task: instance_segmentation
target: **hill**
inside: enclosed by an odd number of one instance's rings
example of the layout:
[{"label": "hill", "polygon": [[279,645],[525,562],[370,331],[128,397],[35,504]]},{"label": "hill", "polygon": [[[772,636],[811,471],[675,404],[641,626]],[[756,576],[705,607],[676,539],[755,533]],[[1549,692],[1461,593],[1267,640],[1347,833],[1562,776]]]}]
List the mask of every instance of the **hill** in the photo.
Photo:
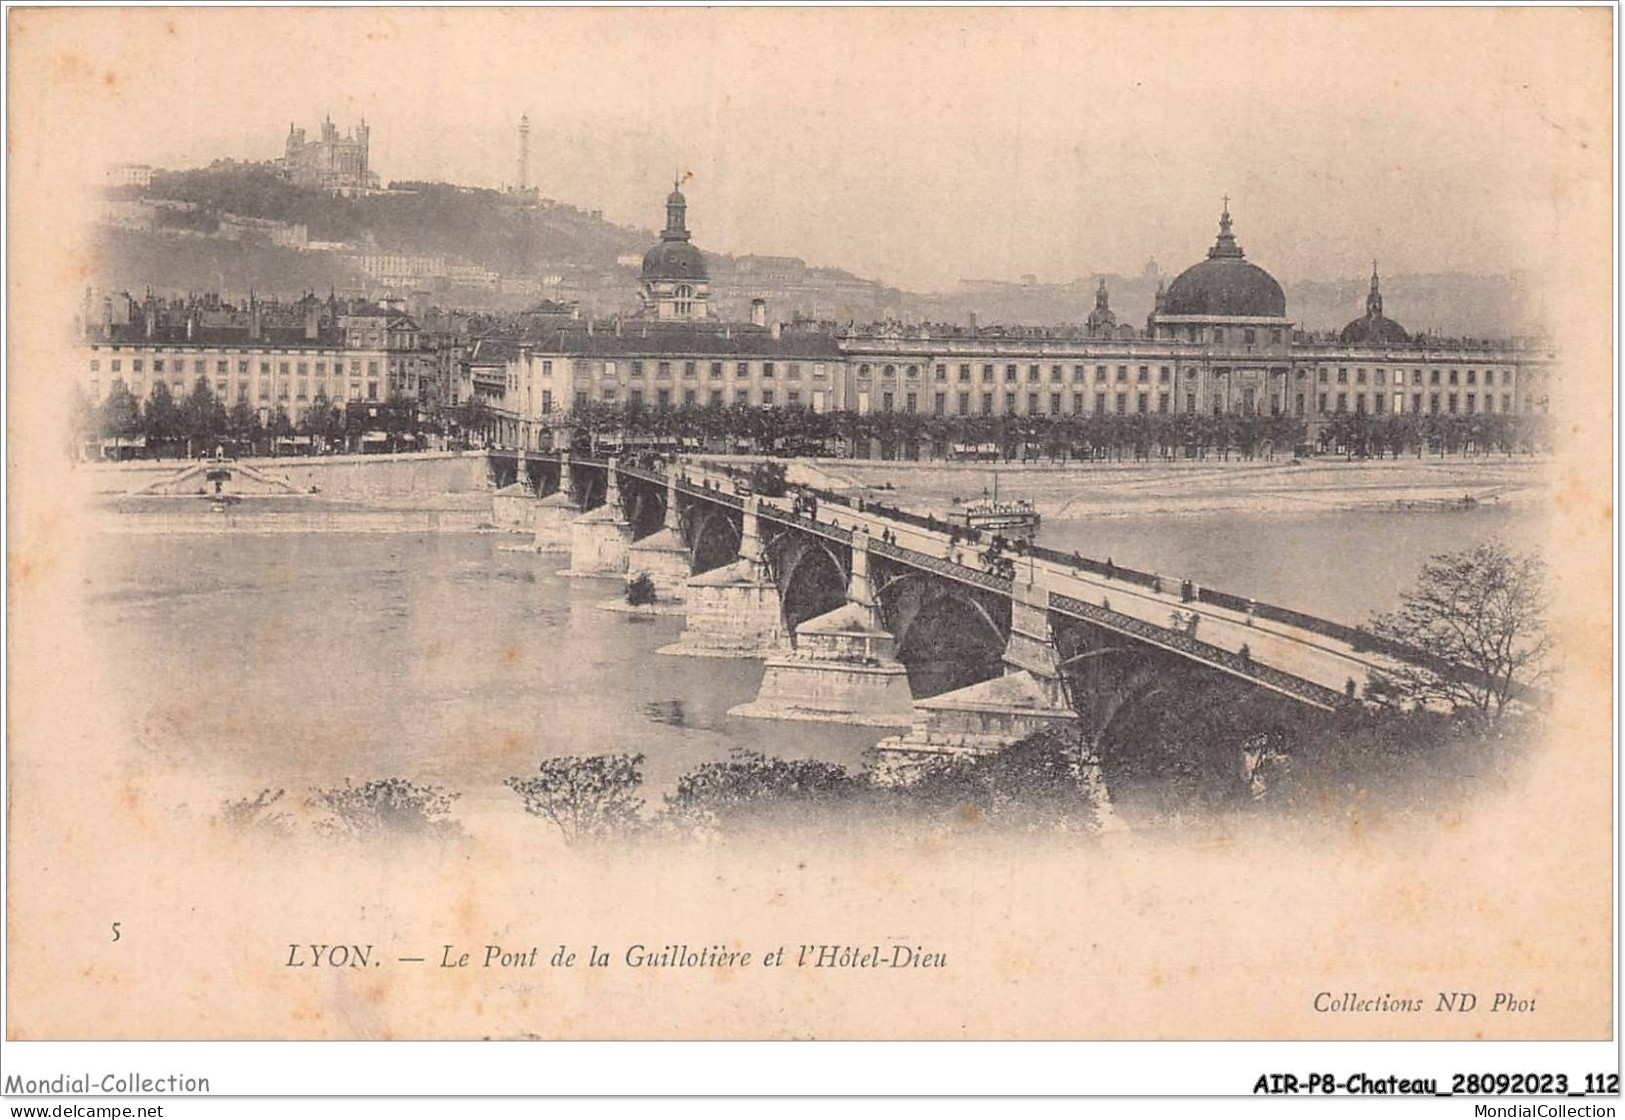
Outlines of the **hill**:
[{"label": "hill", "polygon": [[219,162],[205,169],[155,172],[150,186],[138,192],[144,197],[191,203],[202,214],[218,220],[223,213],[306,226],[310,240],[351,245],[359,250],[442,256],[464,261],[502,273],[523,273],[554,263],[593,268],[612,267],[618,255],[641,251],[655,235],[615,225],[567,204],[540,199],[525,205],[497,191],[435,183],[395,182],[386,192],[345,198],[285,181],[272,164]]},{"label": "hill", "polygon": [[[218,161],[206,168],[154,172],[150,186],[110,190],[108,208],[136,208],[105,230],[101,283],[110,288],[293,292],[309,289],[428,291],[436,302],[474,309],[511,309],[541,297],[576,300],[595,314],[635,308],[638,259],[657,234],[623,226],[566,203],[442,183],[393,181],[384,192],[344,198],[286,181],[273,163]],[[755,295],[767,299],[770,316],[866,321],[894,316],[928,321],[1052,325],[1080,324],[1094,305],[1095,276],[1054,284],[965,281],[948,293],[916,293],[889,288],[836,269],[809,268],[800,258],[757,258],[708,253],[714,307],[727,318],[744,318]],[[1532,333],[1538,327],[1539,305],[1520,276],[1449,274],[1384,276],[1387,312],[1412,330],[1483,338]],[[1367,280],[1363,278],[1285,282],[1289,315],[1307,330],[1334,330],[1363,313]],[[1106,276],[1118,322],[1143,328],[1160,276],[1149,270],[1134,276]],[[437,271],[391,278],[363,260],[380,253],[432,260]]]}]

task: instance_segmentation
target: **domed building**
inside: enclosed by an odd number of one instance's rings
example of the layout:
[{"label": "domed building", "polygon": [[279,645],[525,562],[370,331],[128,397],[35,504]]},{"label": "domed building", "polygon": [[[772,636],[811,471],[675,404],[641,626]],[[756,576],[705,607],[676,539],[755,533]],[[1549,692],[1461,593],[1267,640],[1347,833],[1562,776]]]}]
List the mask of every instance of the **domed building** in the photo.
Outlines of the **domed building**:
[{"label": "domed building", "polygon": [[1367,302],[1366,315],[1350,322],[1342,330],[1339,337],[1341,344],[1349,346],[1363,346],[1408,345],[1411,340],[1407,331],[1398,323],[1384,316],[1376,262],[1374,261]]},{"label": "domed building", "polygon": [[1104,277],[1100,277],[1097,288],[1095,307],[1088,317],[1086,323],[1087,334],[1092,338],[1109,337],[1117,328],[1117,318],[1109,306],[1109,295]]},{"label": "domed building", "polygon": [[666,200],[667,221],[659,242],[645,253],[642,265],[640,291],[645,316],[664,321],[702,321],[709,318],[709,278],[703,255],[691,242],[691,235],[686,226],[686,199],[677,180]]},{"label": "domed building", "polygon": [[1232,222],[1226,198],[1216,242],[1207,252],[1207,258],[1181,272],[1165,290],[1153,319],[1157,337],[1190,342],[1240,342],[1229,330],[1253,331],[1256,343],[1258,328],[1280,333],[1292,325],[1286,317],[1285,295],[1280,285],[1267,271],[1247,260],[1232,231]]},{"label": "domed building", "polygon": [[1204,259],[1182,271],[1158,296],[1154,310],[1146,322],[1150,339],[1179,345],[1192,353],[1178,368],[1184,411],[1278,413],[1287,407],[1293,323],[1286,315],[1286,300],[1280,284],[1264,269],[1246,260],[1233,232],[1227,197],[1219,222],[1219,235]]}]

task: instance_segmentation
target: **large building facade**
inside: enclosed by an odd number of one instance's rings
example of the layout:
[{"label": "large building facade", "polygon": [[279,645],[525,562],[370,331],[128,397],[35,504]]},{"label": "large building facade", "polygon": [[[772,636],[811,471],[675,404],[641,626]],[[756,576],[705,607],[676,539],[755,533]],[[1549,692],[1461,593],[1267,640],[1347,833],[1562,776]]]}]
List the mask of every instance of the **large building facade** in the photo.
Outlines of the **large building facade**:
[{"label": "large building facade", "polygon": [[620,401],[657,408],[687,404],[740,404],[870,412],[893,411],[949,416],[1215,414],[1291,416],[1315,433],[1339,413],[1463,415],[1545,412],[1554,354],[1546,344],[1528,340],[1464,340],[1412,335],[1384,315],[1378,275],[1373,271],[1366,312],[1335,335],[1302,331],[1290,318],[1282,288],[1267,271],[1244,258],[1226,201],[1214,246],[1161,291],[1143,330],[1116,322],[1103,281],[1092,314],[1076,329],[886,325],[811,330],[716,322],[704,310],[705,261],[690,241],[684,196],[676,189],[668,199],[668,227],[643,263],[644,318],[604,323],[576,322],[530,342],[509,358],[505,381],[512,394],[498,403],[529,446],[546,440],[539,430],[558,425],[573,403]]},{"label": "large building facade", "polygon": [[438,355],[427,345],[413,318],[394,305],[307,296],[288,305],[251,299],[242,307],[212,297],[162,301],[149,294],[144,300],[105,298],[98,323],[87,305],[75,352],[79,383],[90,403],[100,403],[121,381],[138,400],[150,399],[162,384],[177,400],[191,392],[200,377],[227,408],[244,403],[266,424],[281,410],[296,423],[314,401],[324,398],[334,403],[418,400],[439,367]]}]

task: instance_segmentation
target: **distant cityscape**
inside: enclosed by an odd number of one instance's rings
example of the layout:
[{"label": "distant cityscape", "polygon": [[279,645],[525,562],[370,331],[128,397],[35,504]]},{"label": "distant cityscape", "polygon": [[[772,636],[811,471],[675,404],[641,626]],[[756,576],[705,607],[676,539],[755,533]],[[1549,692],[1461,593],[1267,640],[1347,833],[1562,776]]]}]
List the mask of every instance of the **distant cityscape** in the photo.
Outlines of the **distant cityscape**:
[{"label": "distant cityscape", "polygon": [[[291,297],[309,289],[368,299],[399,299],[418,312],[432,305],[479,311],[520,311],[538,299],[577,303],[589,315],[633,313],[636,274],[651,231],[610,224],[600,211],[542,197],[533,180],[529,117],[517,125],[515,182],[502,190],[410,181],[381,182],[370,156],[371,131],[364,119],[344,132],[330,119],[322,121],[314,139],[291,121],[279,157],[257,162],[217,161],[206,168],[176,171],[129,163],[109,167],[97,216],[104,245],[104,287],[176,295],[198,290],[200,276],[219,292],[276,291]],[[963,277],[947,292],[914,292],[788,255],[730,254],[704,252],[717,313],[743,320],[753,299],[762,298],[775,318],[861,323],[878,321],[1028,324],[1061,327],[1083,320],[1100,280],[1108,282],[1118,313],[1137,321],[1152,309],[1158,284],[1169,279],[1153,259],[1132,273],[1082,272],[1071,281]],[[1498,337],[1539,332],[1542,310],[1525,277],[1445,274],[1386,277],[1390,295],[1411,309],[1411,319],[1435,335]],[[1331,329],[1364,297],[1362,279],[1287,282],[1299,327]]]},{"label": "distant cityscape", "polygon": [[[1358,310],[1339,331],[1305,329],[1275,277],[1245,258],[1226,198],[1214,243],[1196,263],[1169,279],[1154,261],[1120,287],[1151,294],[1143,314],[1120,311],[1107,276],[1063,286],[963,280],[958,296],[971,302],[962,319],[899,315],[899,291],[792,257],[712,255],[695,245],[681,178],[666,197],[663,231],[644,235],[539,196],[530,181],[529,119],[520,123],[516,183],[504,193],[425,183],[378,186],[366,122],[343,134],[327,119],[314,142],[291,124],[280,161],[171,173],[128,163],[110,169],[101,218],[109,236],[128,234],[163,248],[144,255],[148,274],[140,290],[86,291],[78,328],[77,377],[89,405],[101,407],[122,388],[136,401],[204,394],[263,429],[286,429],[339,408],[397,405],[425,416],[479,406],[479,439],[539,450],[559,445],[584,413],[712,407],[1066,422],[1089,417],[1269,417],[1291,422],[1278,439],[1318,439],[1338,417],[1503,417],[1544,414],[1555,353],[1544,340],[1508,328],[1488,339],[1407,328],[1390,316],[1375,262]],[[1037,298],[1056,300],[1057,320],[1018,317]],[[310,282],[326,268],[326,294]]]}]

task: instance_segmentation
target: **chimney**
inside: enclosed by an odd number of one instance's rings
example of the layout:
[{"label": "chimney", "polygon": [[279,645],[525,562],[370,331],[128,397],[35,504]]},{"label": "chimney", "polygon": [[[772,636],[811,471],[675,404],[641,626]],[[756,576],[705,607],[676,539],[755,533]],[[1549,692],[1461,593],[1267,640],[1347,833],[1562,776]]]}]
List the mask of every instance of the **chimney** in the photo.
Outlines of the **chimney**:
[{"label": "chimney", "polygon": [[970,332],[973,336],[978,332],[977,313],[973,310],[969,312],[969,328]]},{"label": "chimney", "polygon": [[304,326],[305,340],[312,341],[317,339],[319,331],[319,317],[315,305],[312,303],[307,305]]},{"label": "chimney", "polygon": [[260,339],[262,331],[262,315],[261,306],[258,301],[251,296],[249,324],[249,339],[255,341]]},{"label": "chimney", "polygon": [[770,329],[770,337],[774,340],[780,339],[782,332],[782,323],[775,320]]},{"label": "chimney", "polygon": [[750,314],[752,325],[759,327],[766,326],[766,303],[763,298],[752,298]]},{"label": "chimney", "polygon": [[110,337],[113,323],[113,305],[111,296],[104,296],[103,303],[102,326],[105,337]]},{"label": "chimney", "polygon": [[186,317],[186,337],[188,341],[192,341],[195,335],[196,319],[195,314],[189,311]]},{"label": "chimney", "polygon": [[145,337],[149,339],[153,338],[155,334],[156,322],[156,308],[154,304],[149,301],[145,308],[144,324],[145,328]]}]

